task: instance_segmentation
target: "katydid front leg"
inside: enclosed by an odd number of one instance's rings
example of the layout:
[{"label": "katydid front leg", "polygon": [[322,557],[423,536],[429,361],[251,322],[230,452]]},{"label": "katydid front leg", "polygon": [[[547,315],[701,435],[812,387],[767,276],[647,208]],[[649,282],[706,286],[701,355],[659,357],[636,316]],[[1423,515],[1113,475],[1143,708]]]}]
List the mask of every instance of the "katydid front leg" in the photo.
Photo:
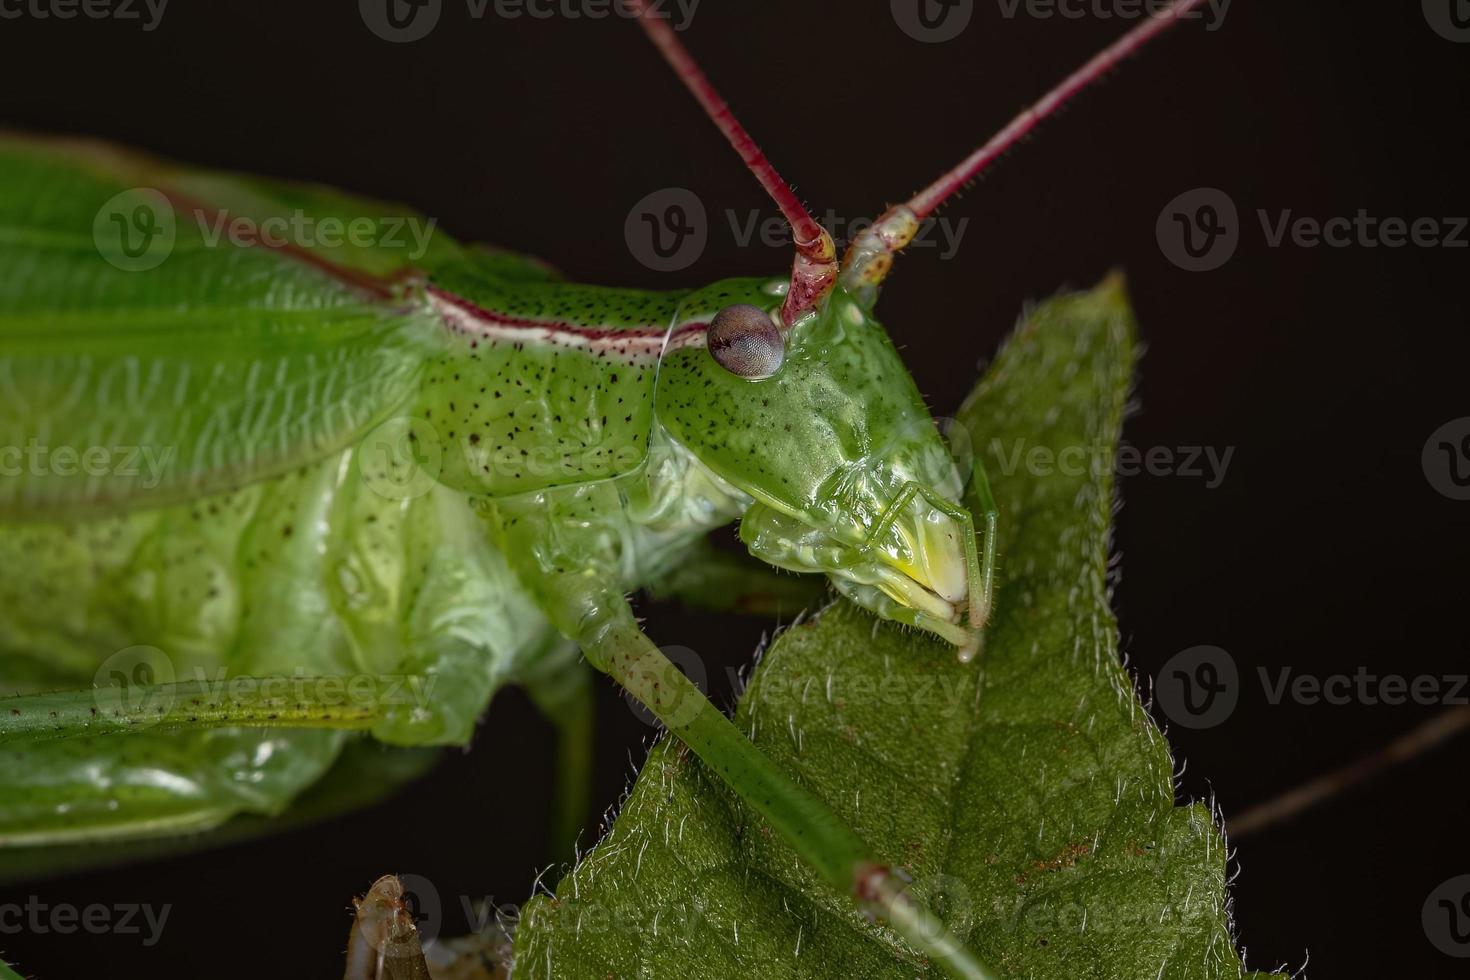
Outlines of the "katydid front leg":
[{"label": "katydid front leg", "polygon": [[902,881],[888,866],[870,856],[871,851],[824,802],[795,782],[749,741],[639,629],[623,597],[604,594],[584,597],[594,609],[582,623],[578,639],[590,662],[629,691],[779,833],[786,843],[832,887],[852,897],[864,908],[889,920],[909,941],[956,976],[986,980],[990,975],[938,918],[906,895]]},{"label": "katydid front leg", "polygon": [[987,980],[992,976],[934,914],[907,896],[902,881],[824,802],[797,783],[761,751],[643,634],[623,593],[623,582],[634,557],[625,550],[637,534],[623,496],[614,487],[603,485],[541,492],[485,504],[482,512],[496,532],[499,546],[553,625],[578,644],[590,664],[613,679],[638,700],[780,834],[782,838],[828,885],[852,898],[862,908],[891,922],[917,949],[957,977]]},{"label": "katydid front leg", "polygon": [[433,980],[422,949],[414,917],[402,883],[394,875],[387,875],[375,882],[363,898],[354,900],[355,918],[348,937],[347,960],[343,980]]}]

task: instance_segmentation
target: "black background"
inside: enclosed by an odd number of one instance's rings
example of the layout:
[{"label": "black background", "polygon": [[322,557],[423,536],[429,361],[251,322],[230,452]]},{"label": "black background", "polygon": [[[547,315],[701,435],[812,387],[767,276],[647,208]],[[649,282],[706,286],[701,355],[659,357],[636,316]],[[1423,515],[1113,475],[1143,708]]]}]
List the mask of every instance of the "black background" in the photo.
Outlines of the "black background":
[{"label": "black background", "polygon": [[[1176,652],[1201,643],[1230,650],[1245,678],[1239,708],[1218,728],[1168,731],[1181,763],[1180,798],[1215,798],[1227,817],[1376,747],[1435,713],[1430,706],[1268,704],[1255,667],[1310,673],[1460,674],[1467,670],[1465,541],[1470,505],[1437,494],[1421,471],[1420,449],[1437,426],[1470,413],[1466,388],[1469,249],[1268,246],[1254,212],[1415,218],[1467,215],[1469,48],[1433,33],[1417,5],[1235,1],[1218,31],[1189,24],[1125,66],[943,213],[971,221],[954,259],[920,251],[902,258],[879,309],[938,414],[953,411],[1026,302],[1125,268],[1148,346],[1126,439],[1137,447],[1234,447],[1222,485],[1178,475],[1124,478],[1117,541],[1123,572],[1116,596],[1127,655],[1144,683]],[[324,182],[415,205],[462,238],[495,242],[546,258],[575,278],[620,285],[685,286],[728,275],[780,272],[787,252],[734,241],[722,213],[771,212],[760,191],[632,24],[619,19],[470,19],[461,0],[447,0],[438,29],[417,43],[389,45],[368,32],[352,3],[174,3],[152,33],[123,21],[0,19],[0,122],[18,128],[100,135],[192,162]],[[470,752],[452,752],[433,777],[372,811],[258,843],[11,889],[56,903],[168,902],[175,906],[158,946],[119,936],[3,936],[0,944],[40,977],[167,976],[339,976],[348,898],[386,870],[427,874],[449,900],[448,932],[462,928],[453,895],[522,899],[544,857],[551,732],[516,691],[499,696]],[[684,36],[745,122],[815,211],[866,217],[921,186],[1128,24],[1117,19],[1004,17],[999,3],[977,2],[970,27],[949,43],[920,44],[897,29],[886,3],[705,3]],[[1434,950],[1420,925],[1420,906],[1438,882],[1469,871],[1462,738],[1235,848],[1235,916],[1251,965],[1331,977],[1464,976],[1466,963]],[[639,197],[671,185],[695,190],[715,217],[703,257],[678,274],[650,272],[624,246],[623,221]],[[1192,274],[1170,264],[1155,239],[1155,218],[1174,196],[1201,185],[1224,189],[1241,209],[1241,247],[1220,270]],[[645,607],[654,639],[698,649],[716,676],[748,659],[766,623]],[[606,683],[600,690],[598,805],[613,804],[651,735]]]}]

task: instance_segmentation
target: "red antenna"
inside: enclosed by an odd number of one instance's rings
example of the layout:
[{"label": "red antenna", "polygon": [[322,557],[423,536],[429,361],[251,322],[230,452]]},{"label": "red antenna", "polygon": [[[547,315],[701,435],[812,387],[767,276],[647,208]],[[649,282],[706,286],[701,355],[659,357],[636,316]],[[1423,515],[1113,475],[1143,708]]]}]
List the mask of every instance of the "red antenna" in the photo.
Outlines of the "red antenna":
[{"label": "red antenna", "polygon": [[[1045,120],[1108,73],[1112,69],[1205,2],[1201,0],[1177,0],[1153,14],[1087,62],[960,163],[907,202],[890,208],[852,242],[841,265],[842,280],[850,288],[877,286],[891,269],[893,257],[916,235],[920,222]],[[810,214],[737,119],[664,18],[652,13],[647,0],[629,0],[647,34],[772,198],[792,228],[797,251],[792,270],[791,284],[780,315],[787,326],[809,311],[826,295],[836,280],[838,269],[831,237]]]},{"label": "red antenna", "polygon": [[843,260],[842,275],[844,283],[851,287],[879,284],[892,266],[892,255],[907,245],[917,231],[920,223],[956,192],[988,169],[995,161],[1041,123],[1107,74],[1113,67],[1134,54],[1205,1],[1201,0],[1177,0],[1143,21],[1067,77],[1032,106],[1025,109],[993,137],[905,204],[890,208],[850,246]]},{"label": "red antenna", "polygon": [[829,234],[811,215],[738,120],[665,19],[651,11],[646,0],[629,0],[645,31],[670,65],[770,196],[792,228],[797,254],[793,264],[791,283],[780,314],[787,327],[816,305],[835,283],[838,268],[835,247]]}]

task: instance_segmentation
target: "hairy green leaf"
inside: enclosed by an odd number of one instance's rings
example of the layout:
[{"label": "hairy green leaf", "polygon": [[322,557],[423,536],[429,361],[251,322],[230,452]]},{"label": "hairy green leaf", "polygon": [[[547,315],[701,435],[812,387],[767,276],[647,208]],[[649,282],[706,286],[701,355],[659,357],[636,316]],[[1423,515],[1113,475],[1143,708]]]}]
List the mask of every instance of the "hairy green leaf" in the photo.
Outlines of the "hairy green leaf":
[{"label": "hairy green leaf", "polygon": [[[1132,317],[1119,279],[1090,292],[1060,296],[1033,311],[960,412],[978,458],[985,460],[1001,510],[1002,578],[994,623],[978,663],[961,665],[945,644],[882,623],[842,603],[782,635],[766,654],[738,706],[737,720],[758,745],[836,809],[882,858],[914,877],[913,887],[985,961],[1007,978],[1238,977],[1244,970],[1230,932],[1224,843],[1205,806],[1175,806],[1171,757],[1120,662],[1107,581],[1113,466],[1135,354]],[[897,977],[938,974],[889,929],[865,920],[847,899],[817,882],[774,835],[674,741],[654,748],[610,833],[549,896],[535,897],[525,911],[516,940],[517,976],[566,978]]]}]

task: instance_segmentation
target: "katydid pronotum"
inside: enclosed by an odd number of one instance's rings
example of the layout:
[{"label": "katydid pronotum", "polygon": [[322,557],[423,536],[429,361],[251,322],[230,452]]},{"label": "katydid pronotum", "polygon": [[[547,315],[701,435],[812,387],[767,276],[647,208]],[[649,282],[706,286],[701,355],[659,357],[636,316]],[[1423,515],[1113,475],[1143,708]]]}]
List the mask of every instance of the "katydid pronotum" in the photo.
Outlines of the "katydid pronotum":
[{"label": "katydid pronotum", "polygon": [[399,745],[463,743],[496,688],[517,681],[557,720],[585,710],[586,686],[577,653],[641,701],[832,886],[892,923],[920,952],[958,977],[991,975],[827,807],[765,758],[641,632],[625,594],[680,565],[709,530],[739,519],[741,540],[758,559],[784,570],[826,574],[839,593],[877,615],[942,637],[966,660],[979,654],[994,584],[996,511],[979,463],[968,478],[982,507],[980,527],[962,503],[968,484],[873,312],[879,286],[924,219],[1035,125],[1201,2],[1180,0],[1154,13],[928,188],[880,216],[843,255],[740,126],[673,32],[638,0],[639,22],[790,222],[797,252],[789,277],[729,280],[674,293],[564,283],[539,262],[430,235],[414,262],[381,247],[271,239],[213,241],[174,212],[246,219],[259,229],[289,216],[382,217],[393,209],[327,190],[182,168],[100,144],[13,137],[0,140],[0,448],[0,566],[1,740],[9,744],[0,797],[0,843],[21,847],[206,829],[242,812],[274,813],[322,775],[354,732]]}]

